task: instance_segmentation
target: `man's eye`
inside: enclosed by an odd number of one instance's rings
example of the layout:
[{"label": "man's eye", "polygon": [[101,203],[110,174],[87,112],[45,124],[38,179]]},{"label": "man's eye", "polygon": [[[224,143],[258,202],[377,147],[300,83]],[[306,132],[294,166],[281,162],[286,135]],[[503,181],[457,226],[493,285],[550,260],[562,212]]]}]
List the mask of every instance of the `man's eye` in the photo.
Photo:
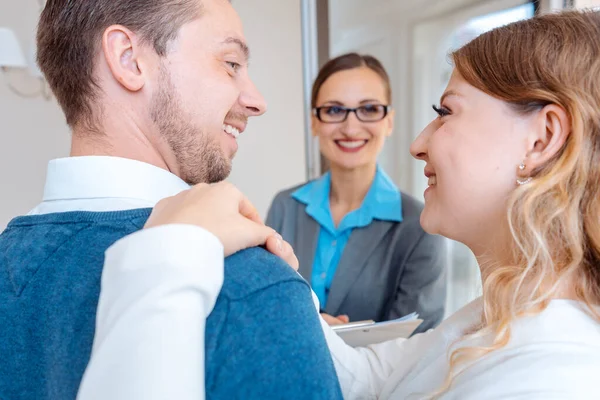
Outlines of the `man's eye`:
[{"label": "man's eye", "polygon": [[235,72],[237,72],[241,66],[239,63],[227,61],[227,65],[231,67],[231,69]]}]

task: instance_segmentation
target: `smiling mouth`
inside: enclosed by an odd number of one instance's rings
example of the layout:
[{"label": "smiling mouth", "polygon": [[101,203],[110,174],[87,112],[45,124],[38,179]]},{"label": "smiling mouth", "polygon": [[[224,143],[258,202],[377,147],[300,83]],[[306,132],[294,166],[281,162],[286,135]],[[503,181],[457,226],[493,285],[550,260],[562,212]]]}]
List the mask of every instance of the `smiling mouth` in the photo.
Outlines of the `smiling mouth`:
[{"label": "smiling mouth", "polygon": [[232,126],[227,124],[223,124],[223,131],[227,134],[236,139],[240,136],[240,131],[236,128]]},{"label": "smiling mouth", "polygon": [[334,140],[334,141],[339,148],[344,151],[349,152],[353,152],[358,151],[364,147],[368,142],[368,140]]}]

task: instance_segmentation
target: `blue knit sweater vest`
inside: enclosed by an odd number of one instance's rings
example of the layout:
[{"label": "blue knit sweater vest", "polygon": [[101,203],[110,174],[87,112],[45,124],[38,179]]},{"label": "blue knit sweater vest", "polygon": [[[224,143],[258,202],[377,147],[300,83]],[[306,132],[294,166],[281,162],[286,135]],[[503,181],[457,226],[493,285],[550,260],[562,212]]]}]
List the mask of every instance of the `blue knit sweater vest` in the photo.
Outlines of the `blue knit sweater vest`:
[{"label": "blue knit sweater vest", "polygon": [[[80,381],[90,357],[95,327],[95,319],[105,250],[119,239],[142,228],[150,213],[149,209],[112,212],[72,212],[20,217],[14,219],[0,236],[0,400],[75,400]],[[214,309],[207,320],[206,335],[206,399],[339,399],[341,393],[331,358],[313,305],[307,283],[281,260],[260,248],[253,248],[228,257],[225,262],[225,282]]]}]

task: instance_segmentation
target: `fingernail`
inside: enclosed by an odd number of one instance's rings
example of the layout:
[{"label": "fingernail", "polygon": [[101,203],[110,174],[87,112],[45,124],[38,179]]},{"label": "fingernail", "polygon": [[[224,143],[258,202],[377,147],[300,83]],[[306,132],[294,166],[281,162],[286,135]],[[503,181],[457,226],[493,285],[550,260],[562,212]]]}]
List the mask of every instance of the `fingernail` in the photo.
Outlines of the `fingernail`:
[{"label": "fingernail", "polygon": [[279,252],[283,252],[283,239],[279,236],[277,239],[277,247],[279,251]]}]

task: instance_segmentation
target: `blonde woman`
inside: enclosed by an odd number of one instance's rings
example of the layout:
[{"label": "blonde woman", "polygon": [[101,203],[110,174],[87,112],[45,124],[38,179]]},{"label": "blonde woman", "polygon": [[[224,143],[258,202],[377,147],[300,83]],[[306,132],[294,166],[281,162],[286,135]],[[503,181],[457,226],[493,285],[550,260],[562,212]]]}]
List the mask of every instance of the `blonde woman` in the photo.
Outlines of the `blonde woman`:
[{"label": "blonde woman", "polygon": [[430,179],[420,223],[428,233],[442,235],[466,244],[478,258],[483,282],[483,295],[432,330],[406,341],[390,342],[364,349],[350,349],[324,326],[345,398],[413,399],[432,398],[455,399],[600,399],[600,251],[600,15],[596,12],[568,12],[519,22],[485,33],[451,55],[455,69],[438,106],[433,106],[438,115],[411,145],[412,156],[426,162],[424,173]]}]

